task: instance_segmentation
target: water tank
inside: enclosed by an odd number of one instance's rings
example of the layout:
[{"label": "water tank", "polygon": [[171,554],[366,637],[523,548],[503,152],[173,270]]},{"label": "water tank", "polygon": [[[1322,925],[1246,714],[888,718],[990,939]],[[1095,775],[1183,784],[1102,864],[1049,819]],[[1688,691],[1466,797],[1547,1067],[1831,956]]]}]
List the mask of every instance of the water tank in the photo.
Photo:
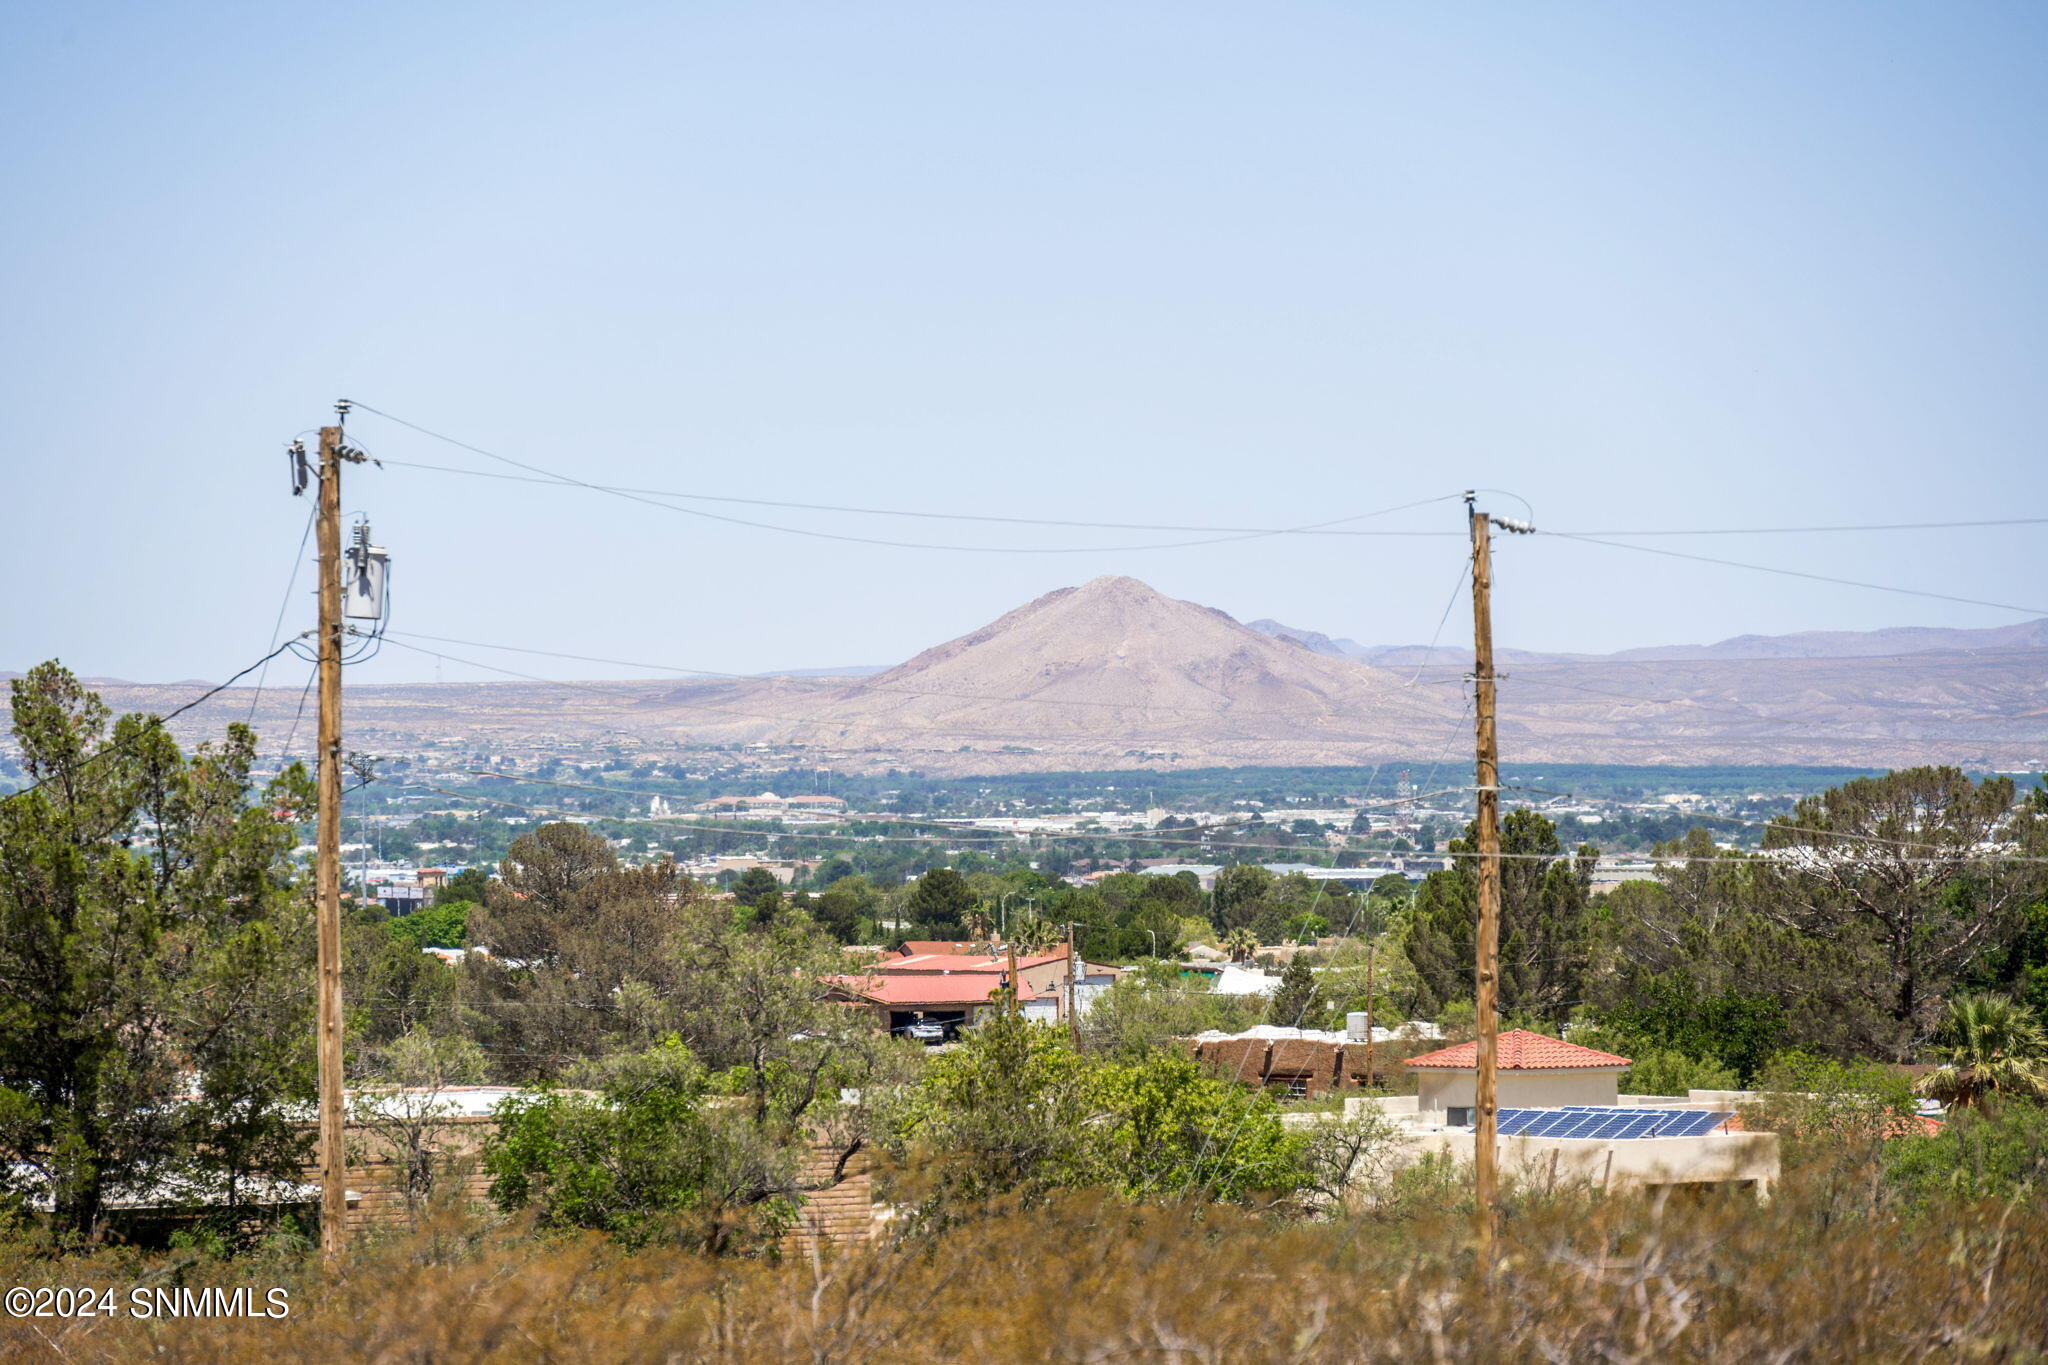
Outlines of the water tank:
[{"label": "water tank", "polygon": [[1358,1042],[1369,1041],[1368,1032],[1368,1014],[1363,1011],[1355,1011],[1346,1013],[1346,1036],[1349,1041]]}]

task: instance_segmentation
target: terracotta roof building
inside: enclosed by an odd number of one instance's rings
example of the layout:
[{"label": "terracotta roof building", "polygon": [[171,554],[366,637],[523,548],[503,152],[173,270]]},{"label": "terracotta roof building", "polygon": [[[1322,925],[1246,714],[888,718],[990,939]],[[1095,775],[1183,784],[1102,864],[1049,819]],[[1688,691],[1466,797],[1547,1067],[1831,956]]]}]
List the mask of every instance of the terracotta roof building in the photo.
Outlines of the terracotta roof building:
[{"label": "terracotta roof building", "polygon": [[[1518,1029],[1499,1035],[1496,1063],[1497,1104],[1501,1108],[1555,1108],[1590,1105],[1613,1106],[1617,1101],[1619,1073],[1633,1063],[1632,1059]],[[1404,1064],[1418,1075],[1417,1107],[1420,1113],[1441,1115],[1438,1122],[1465,1123],[1476,1104],[1477,1043],[1468,1041],[1411,1058]]]},{"label": "terracotta roof building", "polygon": [[[1498,1070],[1545,1070],[1599,1068],[1625,1068],[1633,1063],[1631,1058],[1600,1051],[1519,1028],[1498,1035],[1496,1065]],[[1450,1069],[1476,1071],[1478,1043],[1473,1041],[1450,1046],[1409,1059],[1405,1065],[1415,1069]]]}]

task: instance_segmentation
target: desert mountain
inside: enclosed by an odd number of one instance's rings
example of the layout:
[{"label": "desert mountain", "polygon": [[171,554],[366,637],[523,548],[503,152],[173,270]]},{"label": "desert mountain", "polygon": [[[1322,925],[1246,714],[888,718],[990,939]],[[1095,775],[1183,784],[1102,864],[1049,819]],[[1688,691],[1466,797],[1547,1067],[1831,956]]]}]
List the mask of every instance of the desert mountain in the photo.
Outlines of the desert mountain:
[{"label": "desert mountain", "polygon": [[[872,677],[787,675],[668,683],[517,683],[349,687],[350,746],[377,753],[447,755],[463,745],[558,752],[609,746],[666,758],[692,746],[760,746],[786,761],[863,770],[903,767],[944,774],[1177,766],[1463,761],[1471,730],[1462,681],[1470,657],[1459,647],[1370,649],[1261,621],[1250,627],[1213,608],[1170,598],[1131,578],[1106,577],[1048,594]],[[2026,769],[2048,766],[2048,622],[1988,631],[1905,630],[1757,637],[1600,657],[1503,650],[1499,739],[1506,761],[1641,764],[1829,764],[1881,766],[1944,762],[1979,768]],[[303,754],[310,726],[291,687],[258,695],[233,688],[177,720],[172,729],[189,743],[253,712],[266,749],[292,736]],[[162,713],[191,699],[193,686],[107,685],[110,706]]]},{"label": "desert mountain", "polygon": [[[1900,627],[1861,632],[1813,631],[1774,636],[1748,634],[1709,644],[1642,647],[1604,655],[1545,652],[1505,648],[1498,650],[1501,661],[1553,664],[1691,659],[1821,659],[1882,658],[1918,654],[1956,654],[2048,649],[2048,618],[2001,627],[1974,629]],[[1354,658],[1383,667],[1411,666],[1419,662],[1451,663],[1465,660],[1468,651],[1456,647],[1370,646],[1267,619],[1250,622],[1250,627],[1272,637],[1293,640],[1323,654]]]},{"label": "desert mountain", "polygon": [[1339,657],[1363,657],[1368,650],[1356,641],[1345,638],[1333,638],[1323,633],[1291,627],[1270,618],[1263,618],[1247,623],[1250,628],[1271,637],[1291,640],[1308,648],[1316,653]]},{"label": "desert mountain", "polygon": [[[1167,597],[1134,578],[1102,577],[1078,587],[1057,589],[970,633],[932,648],[875,677],[827,687],[780,679],[774,684],[688,685],[656,703],[781,710],[785,724],[734,721],[734,736],[749,742],[805,743],[848,749],[996,750],[1093,761],[1170,754],[1248,763],[1317,761],[1301,755],[1342,753],[1342,762],[1406,752],[1421,734],[1440,736],[1459,719],[1459,707],[1434,686],[1414,686],[1385,671],[1265,636],[1216,609]],[[681,723],[702,734],[708,716],[694,715]]]}]

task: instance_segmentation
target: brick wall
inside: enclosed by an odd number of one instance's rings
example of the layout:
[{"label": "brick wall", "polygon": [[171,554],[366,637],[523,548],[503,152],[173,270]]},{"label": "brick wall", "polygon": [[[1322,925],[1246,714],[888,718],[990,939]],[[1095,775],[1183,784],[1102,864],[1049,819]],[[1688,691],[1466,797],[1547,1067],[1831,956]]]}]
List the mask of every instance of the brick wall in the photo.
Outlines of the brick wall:
[{"label": "brick wall", "polygon": [[[1336,1043],[1322,1040],[1234,1038],[1211,1040],[1181,1040],[1210,1075],[1253,1085],[1283,1085],[1299,1077],[1306,1095],[1313,1097],[1366,1086],[1367,1046],[1363,1043]],[[1374,1043],[1370,1054],[1374,1078],[1379,1084],[1397,1083],[1404,1075],[1398,1063],[1417,1049],[1411,1043]]]}]

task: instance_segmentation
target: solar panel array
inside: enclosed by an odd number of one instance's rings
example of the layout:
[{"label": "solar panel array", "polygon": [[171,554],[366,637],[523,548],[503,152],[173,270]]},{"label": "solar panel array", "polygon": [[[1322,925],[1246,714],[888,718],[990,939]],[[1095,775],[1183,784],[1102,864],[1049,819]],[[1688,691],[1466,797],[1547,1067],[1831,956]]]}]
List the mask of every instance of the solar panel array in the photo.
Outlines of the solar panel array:
[{"label": "solar panel array", "polygon": [[1557,1109],[1500,1109],[1497,1118],[1499,1136],[1603,1139],[1608,1140],[1698,1136],[1715,1130],[1732,1116],[1732,1112],[1587,1106],[1573,1106]]}]

